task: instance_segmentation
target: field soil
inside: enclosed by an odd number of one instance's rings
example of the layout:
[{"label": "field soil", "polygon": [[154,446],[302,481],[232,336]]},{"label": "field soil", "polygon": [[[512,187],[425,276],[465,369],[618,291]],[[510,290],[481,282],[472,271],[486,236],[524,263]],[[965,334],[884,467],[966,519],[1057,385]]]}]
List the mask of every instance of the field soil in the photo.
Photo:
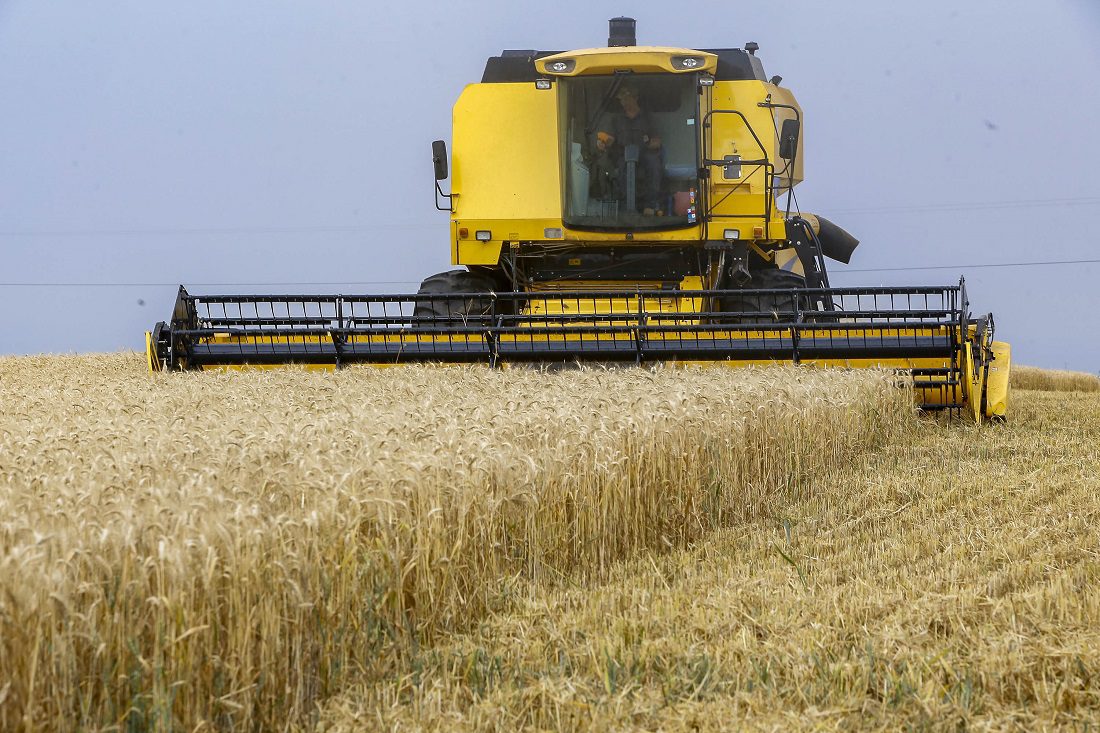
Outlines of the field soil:
[{"label": "field soil", "polygon": [[419,652],[405,673],[386,682],[356,685],[324,704],[321,728],[325,730],[851,730],[1096,730],[1100,711],[1100,394],[1016,391],[1009,424],[985,426],[923,418],[917,430],[858,460],[770,514],[734,523],[679,551],[643,553],[617,566],[604,582],[527,588],[506,611],[491,616],[474,630]]}]

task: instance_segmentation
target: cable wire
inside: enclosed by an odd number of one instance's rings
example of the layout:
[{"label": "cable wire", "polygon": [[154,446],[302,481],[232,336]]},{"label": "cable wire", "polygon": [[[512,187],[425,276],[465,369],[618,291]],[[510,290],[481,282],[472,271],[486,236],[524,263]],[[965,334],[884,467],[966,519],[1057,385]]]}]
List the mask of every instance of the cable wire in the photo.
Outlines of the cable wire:
[{"label": "cable wire", "polygon": [[1091,264],[1100,263],[1100,259],[1080,259],[1077,260],[1037,261],[1027,262],[993,263],[958,265],[910,266],[882,268],[866,268],[837,270],[833,274],[840,274],[864,272],[912,271],[921,270],[956,270],[1013,267],[1048,266],[1078,264]]},{"label": "cable wire", "polygon": [[[412,225],[393,222],[357,225],[329,225],[274,227],[185,227],[51,230],[12,230],[0,231],[0,237],[17,238],[28,237],[153,236],[200,235],[261,235],[327,233],[365,233],[379,230],[426,229],[431,225]],[[932,211],[956,211],[1100,205],[1100,197],[1065,198],[991,201],[967,203],[962,202],[851,208],[830,210],[830,215],[845,214],[878,214]]]},{"label": "cable wire", "polygon": [[[937,270],[960,270],[1017,267],[1055,266],[1100,263],[1100,259],[1065,260],[947,265],[912,266],[873,268],[836,269],[831,274],[840,275],[854,273]],[[329,282],[252,282],[190,283],[189,287],[247,287],[251,288],[270,287],[326,287],[338,285],[370,286],[375,285],[419,285],[419,281],[331,281]],[[178,287],[178,282],[110,282],[106,283],[86,282],[0,282],[0,287],[65,287],[82,288],[105,287]]]},{"label": "cable wire", "polygon": [[906,205],[854,208],[830,210],[830,214],[898,213],[932,211],[955,211],[1058,207],[1069,206],[1096,205],[1100,204],[1100,197],[1083,197],[1079,198],[1069,198],[991,201],[983,202],[960,202],[918,205]]},{"label": "cable wire", "polygon": [[[246,287],[250,288],[269,287],[291,287],[295,286],[312,287],[324,287],[340,285],[419,285],[421,281],[332,281],[330,282],[232,282],[210,283],[193,282],[184,284],[188,287],[202,287],[206,288],[221,287]],[[180,282],[32,282],[0,282],[0,287],[83,287],[87,288],[98,287],[178,287]]]}]

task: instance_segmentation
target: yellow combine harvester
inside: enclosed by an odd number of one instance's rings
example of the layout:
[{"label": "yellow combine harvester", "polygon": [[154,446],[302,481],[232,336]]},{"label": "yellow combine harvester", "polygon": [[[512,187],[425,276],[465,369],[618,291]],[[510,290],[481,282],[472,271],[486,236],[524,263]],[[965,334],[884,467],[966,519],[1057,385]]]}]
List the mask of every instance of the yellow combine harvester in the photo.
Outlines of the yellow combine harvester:
[{"label": "yellow combine harvester", "polygon": [[890,366],[913,374],[918,402],[927,409],[952,409],[980,419],[1005,416],[1010,347],[993,339],[993,317],[972,318],[964,286],[831,288],[824,258],[848,262],[858,241],[825,218],[791,212],[792,190],[803,179],[801,108],[779,77],[766,78],[754,42],[741,49],[705,50],[635,46],[633,19],[613,18],[608,47],[564,52],[508,51],[489,59],[481,83],[466,86],[453,109],[453,190],[446,195],[438,183],[449,176],[446,143],[433,142],[437,208],[451,213],[451,261],[466,268],[428,277],[415,295],[190,295],[182,286],[170,322],[160,322],[146,337],[151,370],[304,364],[336,368],[349,363],[476,362],[492,365],[594,362],[742,364],[784,362],[846,367]]}]

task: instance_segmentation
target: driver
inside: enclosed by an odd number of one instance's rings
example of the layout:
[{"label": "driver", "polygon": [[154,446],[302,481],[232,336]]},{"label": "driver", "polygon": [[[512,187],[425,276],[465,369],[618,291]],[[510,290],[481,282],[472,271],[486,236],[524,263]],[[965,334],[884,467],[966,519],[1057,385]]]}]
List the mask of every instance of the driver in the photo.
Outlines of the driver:
[{"label": "driver", "polygon": [[[637,90],[632,86],[625,84],[615,94],[623,112],[611,116],[597,133],[596,147],[600,154],[605,153],[614,145],[619,145],[623,152],[627,146],[636,145],[639,152],[637,168],[637,185],[638,205],[644,215],[653,215],[658,207],[658,194],[661,181],[662,166],[661,157],[661,137],[656,133],[651,114],[640,105]],[[620,152],[619,160],[618,193],[620,199],[625,198],[625,160]]]}]

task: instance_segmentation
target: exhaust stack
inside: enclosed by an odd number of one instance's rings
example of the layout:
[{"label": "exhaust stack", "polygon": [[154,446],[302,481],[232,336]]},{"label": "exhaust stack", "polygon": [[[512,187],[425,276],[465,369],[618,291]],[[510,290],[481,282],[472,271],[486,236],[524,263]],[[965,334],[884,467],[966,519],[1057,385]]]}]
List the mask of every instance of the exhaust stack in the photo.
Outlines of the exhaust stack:
[{"label": "exhaust stack", "polygon": [[609,20],[609,32],[608,47],[619,47],[636,46],[636,20],[628,17],[617,17]]}]

